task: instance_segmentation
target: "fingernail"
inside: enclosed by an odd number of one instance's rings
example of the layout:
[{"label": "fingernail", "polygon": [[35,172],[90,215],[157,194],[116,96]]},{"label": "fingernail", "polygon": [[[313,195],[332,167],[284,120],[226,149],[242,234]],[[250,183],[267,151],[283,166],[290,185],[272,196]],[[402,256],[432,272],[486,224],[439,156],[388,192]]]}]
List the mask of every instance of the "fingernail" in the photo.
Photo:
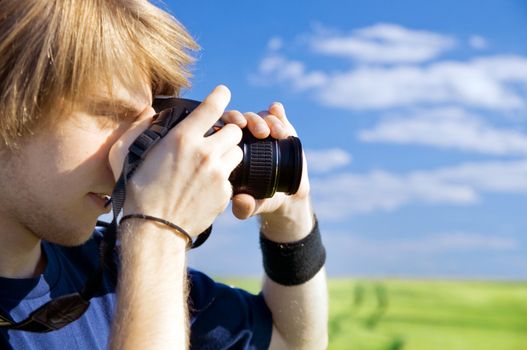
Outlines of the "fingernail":
[{"label": "fingernail", "polygon": [[283,108],[283,105],[279,102],[273,102],[270,107],[271,108]]}]

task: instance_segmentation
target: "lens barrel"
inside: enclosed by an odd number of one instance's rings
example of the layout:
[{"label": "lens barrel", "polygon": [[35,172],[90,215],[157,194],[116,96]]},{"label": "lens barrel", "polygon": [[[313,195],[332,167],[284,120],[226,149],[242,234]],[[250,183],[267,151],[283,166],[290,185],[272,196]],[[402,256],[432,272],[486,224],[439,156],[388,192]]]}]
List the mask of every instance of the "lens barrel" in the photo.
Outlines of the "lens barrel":
[{"label": "lens barrel", "polygon": [[[289,195],[295,194],[298,190],[302,176],[303,161],[301,141],[297,137],[291,136],[285,139],[278,140],[271,137],[264,139],[256,139],[246,127],[239,145],[243,152],[243,159],[230,175],[229,180],[233,187],[234,194],[243,193],[248,193],[256,199],[270,198],[277,192],[284,192]],[[156,112],[163,111],[157,115],[162,118],[166,113],[178,114],[177,118],[178,122],[182,120],[196,108],[200,102],[192,100],[176,98],[156,98],[153,105]],[[216,128],[211,128],[206,134],[206,136],[216,132]],[[217,123],[218,128],[222,123]]]},{"label": "lens barrel", "polygon": [[233,186],[234,193],[248,193],[257,199],[270,198],[277,192],[284,192],[287,194],[292,194],[296,193],[300,184],[302,172],[302,150],[300,140],[295,137],[290,137],[285,139],[279,140],[269,137],[265,139],[257,139],[246,129],[244,129],[242,140],[238,146],[242,148],[243,154],[243,160],[234,170],[230,175],[229,180]]}]

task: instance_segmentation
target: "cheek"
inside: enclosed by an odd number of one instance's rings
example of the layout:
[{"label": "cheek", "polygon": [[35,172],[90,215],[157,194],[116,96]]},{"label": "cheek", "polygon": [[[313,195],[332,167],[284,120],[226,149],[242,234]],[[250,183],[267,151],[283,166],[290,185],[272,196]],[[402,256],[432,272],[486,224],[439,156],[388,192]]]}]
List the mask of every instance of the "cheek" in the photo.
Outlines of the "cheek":
[{"label": "cheek", "polygon": [[83,174],[92,174],[98,182],[111,183],[112,187],[115,180],[110,164],[110,152],[115,143],[118,141],[128,128],[129,125],[125,125],[114,129],[107,129],[95,135],[88,135],[83,141],[83,145],[78,148],[83,148],[83,153],[77,160],[78,164],[83,166]]},{"label": "cheek", "polygon": [[101,191],[110,189],[113,185],[114,181],[108,158],[111,147],[127,129],[131,123],[113,123],[99,124],[95,118],[83,117],[68,125],[59,132],[55,133],[53,142],[55,149],[50,153],[55,154],[57,175],[62,178],[63,186],[75,186],[82,192],[97,190]]},{"label": "cheek", "polygon": [[61,173],[66,173],[74,171],[79,168],[83,168],[87,170],[85,167],[90,164],[93,166],[97,163],[103,162],[107,156],[109,149],[107,138],[102,135],[79,135],[70,139],[63,139],[57,154],[57,165]]},{"label": "cheek", "polygon": [[59,134],[60,138],[57,137],[57,144],[61,145],[60,153],[64,155],[63,159],[69,162],[72,161],[80,164],[87,161],[106,160],[110,149],[113,144],[126,129],[130,123],[119,122],[102,117],[95,117],[80,113],[73,116],[71,122],[63,126],[62,130]]},{"label": "cheek", "polygon": [[78,127],[72,128],[63,133],[61,142],[63,148],[67,153],[69,149],[74,149],[74,154],[69,156],[77,159],[77,161],[82,162],[92,159],[105,160],[108,158],[108,153],[112,146],[131,124],[129,123],[118,123],[111,121],[101,121],[96,118],[89,118],[84,118],[82,125]]},{"label": "cheek", "polygon": [[112,185],[113,177],[108,162],[108,153],[114,141],[113,132],[102,131],[98,133],[80,131],[74,135],[67,136],[63,135],[62,139],[58,142],[55,150],[53,151],[55,155],[54,159],[50,160],[49,173],[53,177],[47,180],[53,181],[54,178],[59,180],[54,185],[64,194],[68,193],[75,197],[84,195],[88,192],[96,190],[102,191],[107,189]]}]

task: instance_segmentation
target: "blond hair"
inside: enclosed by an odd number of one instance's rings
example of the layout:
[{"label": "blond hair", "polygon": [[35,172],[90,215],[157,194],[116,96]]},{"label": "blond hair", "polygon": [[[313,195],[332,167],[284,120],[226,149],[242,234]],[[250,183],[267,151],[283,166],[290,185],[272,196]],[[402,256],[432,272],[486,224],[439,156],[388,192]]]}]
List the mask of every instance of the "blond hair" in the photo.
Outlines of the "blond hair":
[{"label": "blond hair", "polygon": [[62,101],[79,102],[84,91],[99,87],[111,89],[116,79],[127,87],[135,87],[146,79],[150,84],[153,94],[174,95],[179,93],[181,88],[188,87],[189,64],[194,60],[189,51],[197,49],[197,45],[181,24],[170,15],[144,0],[0,0],[0,136],[9,149],[17,145],[17,139],[28,134],[36,126],[52,117],[54,108]]}]

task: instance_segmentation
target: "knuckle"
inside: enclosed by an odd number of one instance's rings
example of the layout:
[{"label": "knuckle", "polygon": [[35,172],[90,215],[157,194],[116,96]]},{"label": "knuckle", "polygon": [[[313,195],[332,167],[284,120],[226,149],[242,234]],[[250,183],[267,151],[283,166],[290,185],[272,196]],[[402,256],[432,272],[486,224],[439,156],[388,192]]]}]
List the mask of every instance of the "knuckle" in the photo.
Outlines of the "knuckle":
[{"label": "knuckle", "polygon": [[198,158],[200,163],[202,166],[211,167],[212,165],[212,158],[211,154],[208,150],[203,147],[198,147],[194,152],[196,158]]},{"label": "knuckle", "polygon": [[242,132],[241,128],[234,124],[228,124],[223,127],[228,129],[225,130],[230,133],[228,134],[231,134],[234,141],[239,142],[239,139],[240,141],[242,136]]},{"label": "knuckle", "polygon": [[176,146],[180,147],[182,145],[190,143],[190,139],[191,139],[189,135],[185,130],[186,129],[182,128],[176,127],[175,129],[171,131],[172,136],[176,143]]},{"label": "knuckle", "polygon": [[225,180],[225,175],[223,170],[219,167],[212,167],[211,165],[208,172],[211,179],[211,183],[216,184],[214,185],[222,184]]},{"label": "knuckle", "polygon": [[222,127],[221,132],[226,140],[231,143],[239,143],[242,138],[242,130],[238,125],[234,124],[227,124]]}]

